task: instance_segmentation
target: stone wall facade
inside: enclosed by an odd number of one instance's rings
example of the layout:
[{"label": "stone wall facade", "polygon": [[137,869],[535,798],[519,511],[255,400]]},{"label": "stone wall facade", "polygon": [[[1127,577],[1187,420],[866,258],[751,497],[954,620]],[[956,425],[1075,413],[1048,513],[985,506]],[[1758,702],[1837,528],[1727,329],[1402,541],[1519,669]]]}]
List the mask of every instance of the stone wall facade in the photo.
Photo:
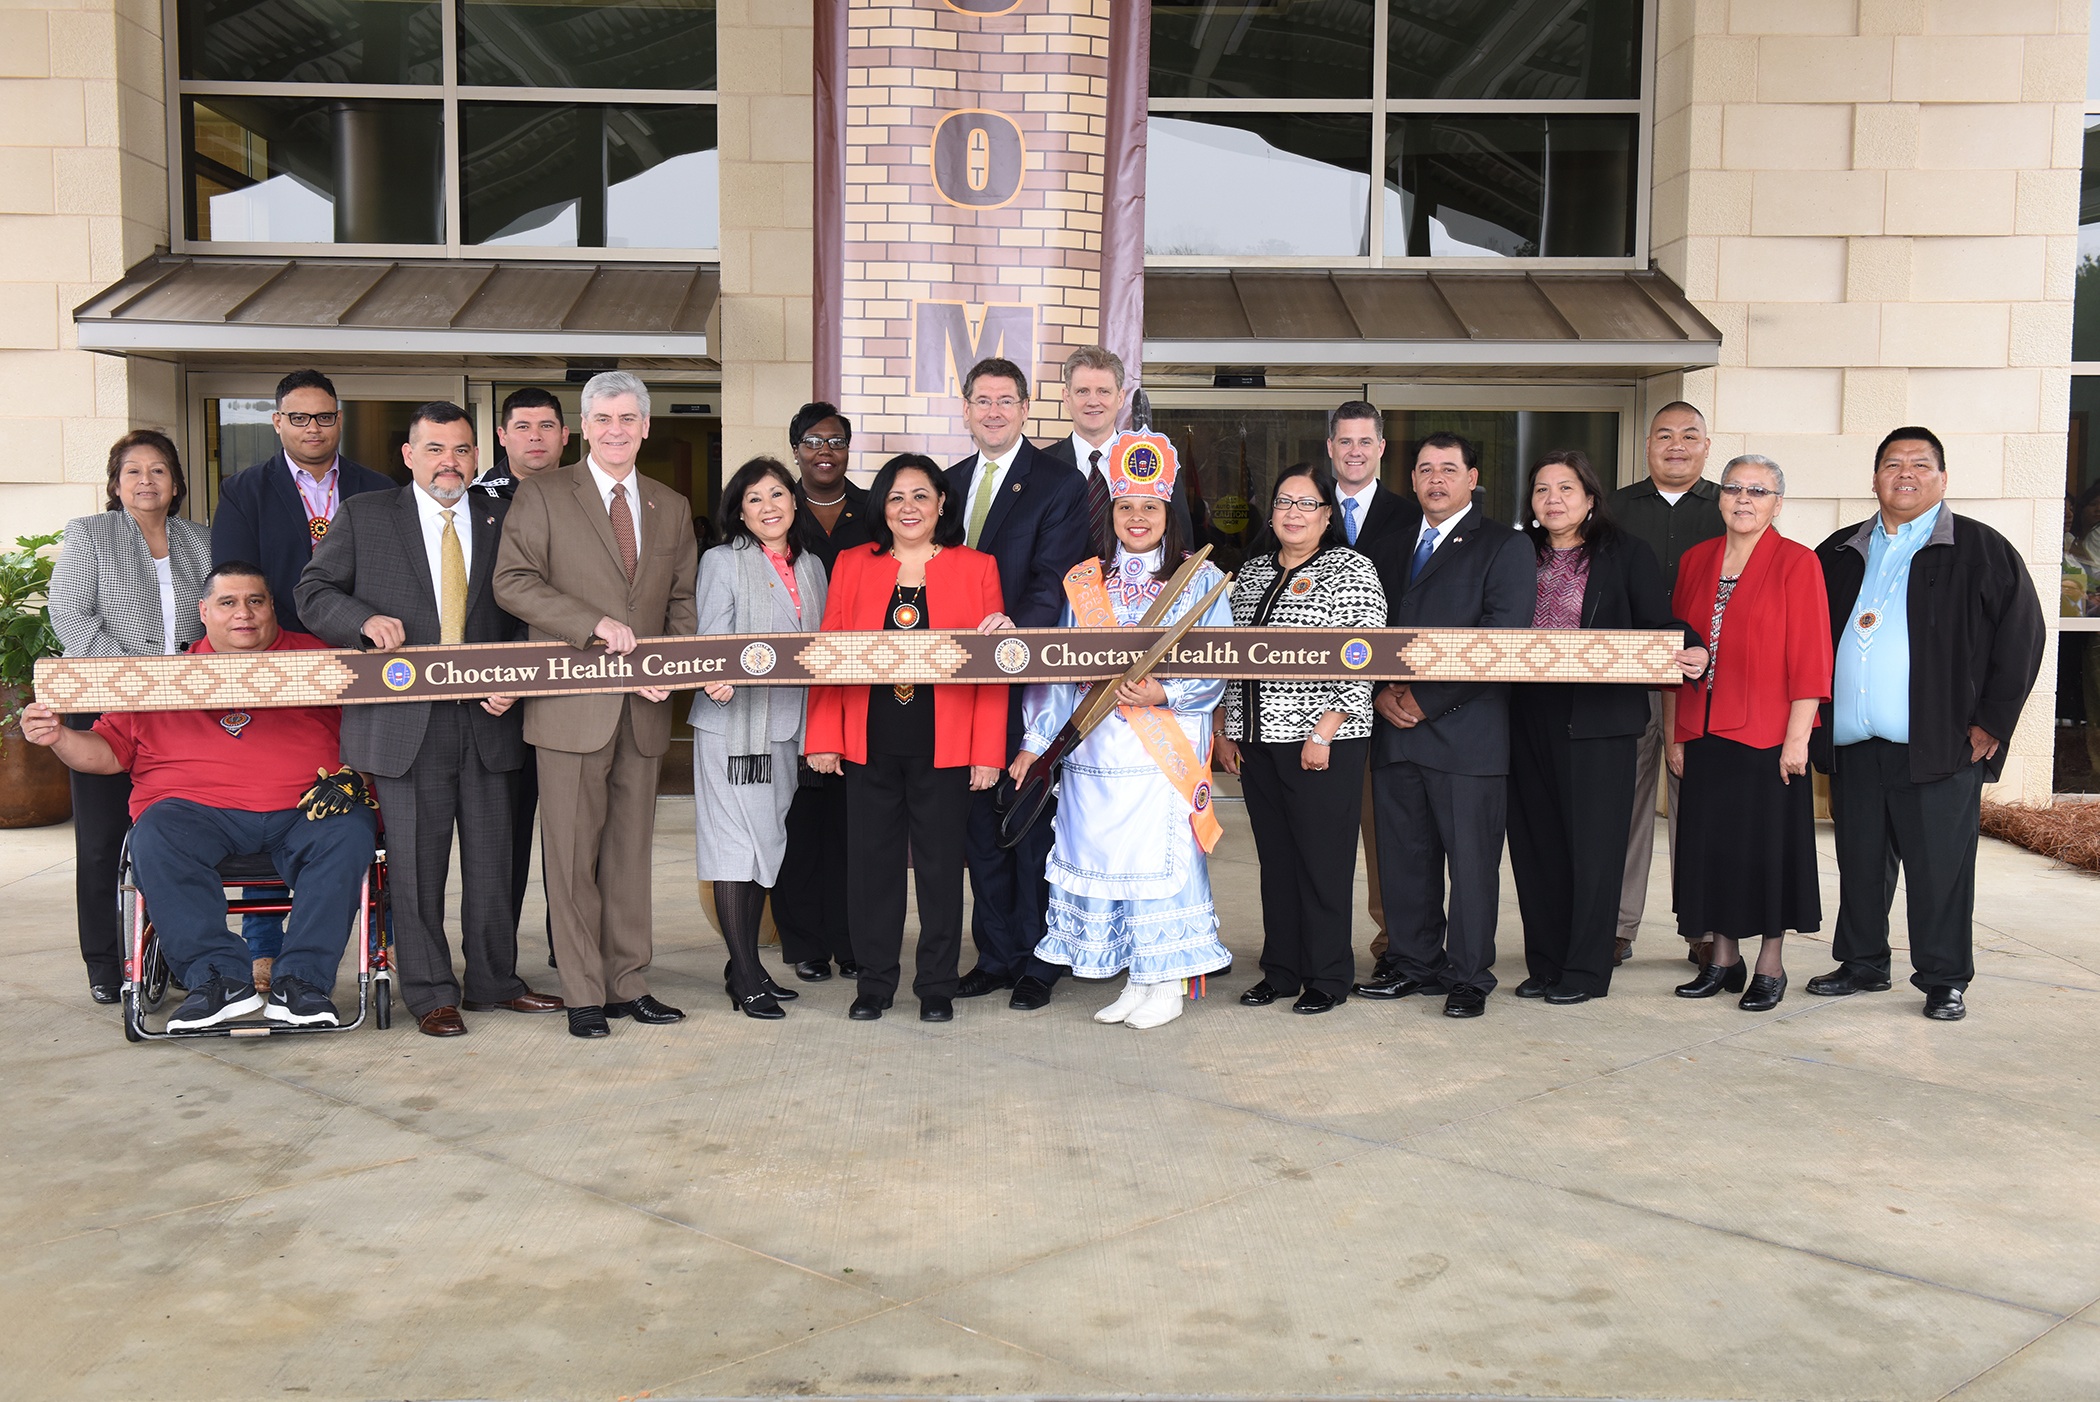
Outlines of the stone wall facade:
[{"label": "stone wall facade", "polygon": [[[1653,242],[1657,260],[1725,334],[1718,368],[1649,381],[1644,395],[1651,406],[1682,396],[1710,415],[1714,472],[1734,453],[1762,452],[1785,467],[1790,495],[1779,527],[1808,544],[1872,512],[1872,451],[1889,428],[1921,422],[1947,442],[1953,507],[1993,524],[2027,554],[2049,612],[2056,601],[2087,60],[2085,0],[1662,0],[1657,50]],[[2053,643],[2037,696],[2015,737],[2000,796],[2045,800],[2051,788]]]}]

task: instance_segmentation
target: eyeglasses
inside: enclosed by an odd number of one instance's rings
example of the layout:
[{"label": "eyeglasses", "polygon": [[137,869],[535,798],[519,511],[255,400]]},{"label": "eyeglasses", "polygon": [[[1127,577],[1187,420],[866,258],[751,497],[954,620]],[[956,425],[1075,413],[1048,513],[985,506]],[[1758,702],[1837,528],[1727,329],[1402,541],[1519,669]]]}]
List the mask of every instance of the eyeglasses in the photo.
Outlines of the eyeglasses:
[{"label": "eyeglasses", "polygon": [[799,447],[806,451],[813,452],[828,448],[833,449],[846,449],[851,441],[845,437],[825,437],[805,436],[799,440]]},{"label": "eyeglasses", "polygon": [[314,425],[326,428],[337,426],[341,416],[339,410],[315,413],[299,412],[285,412],[280,415],[290,426],[302,429]]},{"label": "eyeglasses", "polygon": [[1009,396],[996,399],[979,397],[973,398],[968,401],[972,407],[980,411],[995,409],[1010,411],[1018,407],[1022,401],[1016,398]]},{"label": "eyeglasses", "polygon": [[1299,498],[1279,496],[1273,502],[1274,509],[1279,512],[1294,510],[1309,514],[1327,505],[1319,497],[1305,497]]},{"label": "eyeglasses", "polygon": [[1765,498],[1783,495],[1775,489],[1760,485],[1737,483],[1724,483],[1718,488],[1723,495],[1748,498],[1756,502],[1762,502]]}]

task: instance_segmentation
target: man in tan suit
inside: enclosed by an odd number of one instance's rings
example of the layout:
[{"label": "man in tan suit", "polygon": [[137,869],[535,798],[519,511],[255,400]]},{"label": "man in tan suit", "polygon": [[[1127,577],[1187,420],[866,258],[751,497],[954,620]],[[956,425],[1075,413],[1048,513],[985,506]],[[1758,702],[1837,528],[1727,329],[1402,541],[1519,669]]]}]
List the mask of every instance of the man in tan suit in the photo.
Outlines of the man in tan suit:
[{"label": "man in tan suit", "polygon": [[[525,702],[525,741],[537,748],[546,885],[571,1034],[582,1037],[608,1036],[611,1016],[668,1024],[684,1015],[650,996],[643,975],[652,958],[651,857],[658,773],[672,731],[668,690],[651,688],[629,693],[534,698]],[[528,625],[533,639],[560,639],[581,650],[599,642],[615,658],[633,651],[637,636],[691,635],[696,627],[697,548],[688,499],[635,471],[636,456],[649,431],[649,394],[638,378],[617,370],[592,377],[582,393],[582,430],[590,450],[582,463],[521,481],[506,520],[493,583],[499,606]]]}]

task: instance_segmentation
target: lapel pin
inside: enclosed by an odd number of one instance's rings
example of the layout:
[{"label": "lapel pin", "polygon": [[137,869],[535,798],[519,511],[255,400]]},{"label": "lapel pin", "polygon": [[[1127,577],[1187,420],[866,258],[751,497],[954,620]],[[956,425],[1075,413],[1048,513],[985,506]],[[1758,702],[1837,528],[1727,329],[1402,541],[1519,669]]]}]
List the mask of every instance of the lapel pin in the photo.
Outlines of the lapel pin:
[{"label": "lapel pin", "polygon": [[1010,487],[1010,490],[1015,493],[1019,493],[1022,489],[1022,485],[1017,482]]}]

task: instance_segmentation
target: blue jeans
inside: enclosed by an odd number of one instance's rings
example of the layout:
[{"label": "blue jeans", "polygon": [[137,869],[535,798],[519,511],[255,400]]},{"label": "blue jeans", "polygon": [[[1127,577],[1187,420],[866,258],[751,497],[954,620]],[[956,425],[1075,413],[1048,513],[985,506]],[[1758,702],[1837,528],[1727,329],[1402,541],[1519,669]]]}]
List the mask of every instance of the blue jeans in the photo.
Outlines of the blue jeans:
[{"label": "blue jeans", "polygon": [[[280,914],[251,914],[243,917],[241,933],[252,959],[275,958],[281,953],[284,940],[285,917]],[[276,889],[264,887],[243,887],[242,898],[249,900],[270,900],[281,894]]]},{"label": "blue jeans", "polygon": [[219,809],[171,797],[152,804],[136,822],[130,843],[138,880],[171,970],[184,987],[195,988],[213,976],[248,983],[252,962],[248,945],[226,928],[226,897],[216,864],[230,855],[266,852],[293,888],[292,906],[272,981],[294,976],[326,992],[332,990],[357,910],[361,886],[375,850],[375,814],[366,808],[312,822],[296,809],[264,812]]}]

